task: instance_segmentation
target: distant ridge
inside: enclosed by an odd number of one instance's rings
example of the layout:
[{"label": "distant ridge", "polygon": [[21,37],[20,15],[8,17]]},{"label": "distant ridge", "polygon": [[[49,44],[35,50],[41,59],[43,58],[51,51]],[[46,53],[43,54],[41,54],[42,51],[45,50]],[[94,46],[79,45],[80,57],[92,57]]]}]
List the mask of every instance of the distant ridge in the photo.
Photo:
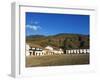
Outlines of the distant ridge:
[{"label": "distant ridge", "polygon": [[48,45],[60,48],[64,48],[64,44],[65,44],[64,42],[66,41],[66,46],[67,44],[68,46],[68,48],[75,48],[73,49],[80,48],[89,48],[89,35],[81,34],[66,33],[60,33],[58,34],[46,36],[44,35],[31,35],[26,37],[26,43],[28,43],[34,45],[34,44],[39,46],[44,47],[48,46]]},{"label": "distant ridge", "polygon": [[38,34],[34,35],[29,35],[25,37],[43,37],[54,36],[67,35],[74,35],[85,36],[89,36],[89,34],[80,34],[76,33],[78,34],[72,33],[61,33],[57,34],[51,35],[46,36],[48,35],[42,35]]}]

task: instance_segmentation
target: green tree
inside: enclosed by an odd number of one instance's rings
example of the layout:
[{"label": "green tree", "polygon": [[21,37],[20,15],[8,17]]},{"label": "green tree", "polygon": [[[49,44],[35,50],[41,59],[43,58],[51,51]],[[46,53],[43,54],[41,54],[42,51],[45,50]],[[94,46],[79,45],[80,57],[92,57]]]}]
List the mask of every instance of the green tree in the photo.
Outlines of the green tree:
[{"label": "green tree", "polygon": [[70,39],[66,38],[65,38],[63,42],[63,46],[64,54],[66,54],[66,49],[70,48],[69,47],[69,43]]},{"label": "green tree", "polygon": [[85,42],[83,41],[81,41],[80,44],[79,48],[84,48],[84,46]]}]

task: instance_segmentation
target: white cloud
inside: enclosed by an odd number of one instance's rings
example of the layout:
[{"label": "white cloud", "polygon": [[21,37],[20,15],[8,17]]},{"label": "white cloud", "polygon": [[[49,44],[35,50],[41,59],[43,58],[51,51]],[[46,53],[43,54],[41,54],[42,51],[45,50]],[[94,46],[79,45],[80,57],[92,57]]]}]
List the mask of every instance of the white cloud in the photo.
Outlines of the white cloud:
[{"label": "white cloud", "polygon": [[41,27],[36,25],[26,25],[26,27],[31,29],[35,31],[38,31],[36,30],[41,29]]},{"label": "white cloud", "polygon": [[34,24],[39,24],[39,22],[35,21]]},{"label": "white cloud", "polygon": [[30,23],[36,25],[40,23],[37,21],[30,21]]}]

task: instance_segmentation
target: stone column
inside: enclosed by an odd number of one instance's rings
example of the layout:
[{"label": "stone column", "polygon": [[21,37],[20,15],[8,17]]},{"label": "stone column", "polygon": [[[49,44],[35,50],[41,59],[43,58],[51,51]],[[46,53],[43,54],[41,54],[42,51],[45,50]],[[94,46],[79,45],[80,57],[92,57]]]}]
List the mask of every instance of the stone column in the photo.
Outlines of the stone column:
[{"label": "stone column", "polygon": [[77,54],[81,53],[80,52],[79,49],[76,50]]},{"label": "stone column", "polygon": [[76,50],[74,50],[75,55],[76,54]]}]

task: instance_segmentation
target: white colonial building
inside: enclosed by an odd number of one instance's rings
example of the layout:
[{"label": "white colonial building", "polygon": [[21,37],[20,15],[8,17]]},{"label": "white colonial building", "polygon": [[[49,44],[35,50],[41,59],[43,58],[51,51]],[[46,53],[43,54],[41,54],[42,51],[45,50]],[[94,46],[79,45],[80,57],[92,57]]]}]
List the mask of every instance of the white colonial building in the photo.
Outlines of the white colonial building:
[{"label": "white colonial building", "polygon": [[26,47],[26,56],[29,56],[30,54],[30,47],[27,43],[25,49]]},{"label": "white colonial building", "polygon": [[63,54],[63,50],[61,49],[52,49],[54,48],[50,46],[46,46],[44,49],[38,48],[33,47],[35,48],[30,47],[27,43],[26,45],[26,56],[36,56],[49,55],[59,54]]},{"label": "white colonial building", "polygon": [[46,46],[43,51],[44,55],[53,55],[54,54],[53,51],[53,47],[49,46]]},{"label": "white colonial building", "polygon": [[43,49],[39,48],[35,48],[33,51],[33,55],[36,56],[38,56],[43,55],[43,51],[42,53]]},{"label": "white colonial building", "polygon": [[44,51],[46,55],[50,55],[59,54],[63,54],[63,50],[61,49],[56,48],[56,49],[50,46],[48,46],[46,47],[45,48],[43,51]]},{"label": "white colonial building", "polygon": [[38,56],[43,54],[42,50],[43,51],[41,48],[34,48],[30,47],[27,43],[26,46],[26,56]]},{"label": "white colonial building", "polygon": [[49,46],[48,46],[44,48],[51,51],[53,51],[53,47]]},{"label": "white colonial building", "polygon": [[[54,48],[50,46],[48,46],[43,49],[39,47],[30,47],[27,43],[26,45],[26,56],[40,56],[47,55],[51,55],[58,54],[56,55],[63,54],[64,54],[63,50],[58,48]],[[83,54],[90,53],[89,49],[69,49],[71,50],[66,50],[66,54]]]}]

